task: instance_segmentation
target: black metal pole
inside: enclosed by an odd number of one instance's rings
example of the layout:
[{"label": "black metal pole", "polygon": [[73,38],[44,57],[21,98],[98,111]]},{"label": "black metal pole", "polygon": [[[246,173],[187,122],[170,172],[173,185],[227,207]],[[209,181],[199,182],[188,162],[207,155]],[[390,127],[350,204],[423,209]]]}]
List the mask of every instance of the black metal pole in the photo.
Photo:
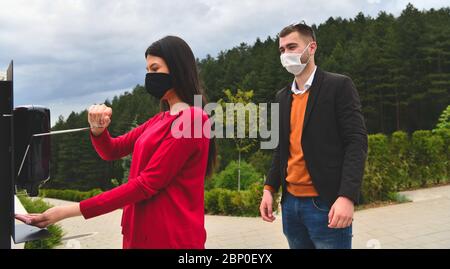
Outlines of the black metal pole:
[{"label": "black metal pole", "polygon": [[11,61],[7,75],[7,81],[0,81],[0,249],[11,249],[11,244],[12,236],[14,233],[14,186],[15,172],[14,164],[13,117],[13,75],[12,71],[13,65]]}]

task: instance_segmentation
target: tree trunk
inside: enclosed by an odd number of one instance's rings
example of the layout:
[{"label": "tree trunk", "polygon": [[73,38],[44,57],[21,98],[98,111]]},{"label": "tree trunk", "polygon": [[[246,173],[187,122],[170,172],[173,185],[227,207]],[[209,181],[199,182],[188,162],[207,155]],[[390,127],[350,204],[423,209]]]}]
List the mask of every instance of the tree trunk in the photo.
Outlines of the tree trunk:
[{"label": "tree trunk", "polygon": [[401,130],[400,129],[400,107],[398,94],[396,89],[396,119],[397,131]]},{"label": "tree trunk", "polygon": [[238,167],[238,191],[240,191],[240,173],[241,175],[240,171],[241,172],[240,168],[241,169],[240,165],[241,163],[241,152],[239,151]]}]

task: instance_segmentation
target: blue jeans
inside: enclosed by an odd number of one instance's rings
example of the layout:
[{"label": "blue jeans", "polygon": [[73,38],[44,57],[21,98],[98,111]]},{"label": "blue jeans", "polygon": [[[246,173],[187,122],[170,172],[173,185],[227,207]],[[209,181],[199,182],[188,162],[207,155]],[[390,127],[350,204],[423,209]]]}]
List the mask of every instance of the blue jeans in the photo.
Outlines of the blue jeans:
[{"label": "blue jeans", "polygon": [[318,197],[295,197],[287,191],[282,206],[282,217],[283,231],[288,241],[290,249],[351,249],[352,239],[352,226],[341,229],[336,229],[328,228],[328,215],[330,208]]}]

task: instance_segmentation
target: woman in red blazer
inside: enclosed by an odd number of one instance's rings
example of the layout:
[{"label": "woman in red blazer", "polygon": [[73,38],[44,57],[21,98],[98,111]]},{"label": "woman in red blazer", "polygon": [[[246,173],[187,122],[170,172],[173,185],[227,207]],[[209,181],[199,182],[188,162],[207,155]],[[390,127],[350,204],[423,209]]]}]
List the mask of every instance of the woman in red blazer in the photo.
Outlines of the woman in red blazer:
[{"label": "woman in red blazer", "polygon": [[122,224],[123,248],[157,248],[161,249],[178,248],[190,248],[203,249],[207,238],[204,226],[204,179],[212,173],[216,155],[215,144],[209,133],[211,125],[207,114],[199,107],[194,107],[194,95],[200,95],[206,101],[199,85],[199,79],[194,55],[188,45],[178,37],[168,36],[152,44],[146,51],[147,71],[145,87],[150,94],[161,100],[162,111],[138,127],[123,135],[115,138],[111,137],[107,128],[112,118],[112,109],[101,104],[89,107],[88,120],[91,126],[90,136],[93,146],[103,160],[111,161],[133,154],[128,182],[120,186],[74,205],[53,207],[42,214],[17,215],[16,218],[38,227],[45,227],[66,218],[81,215],[87,219],[107,213],[123,207]]}]

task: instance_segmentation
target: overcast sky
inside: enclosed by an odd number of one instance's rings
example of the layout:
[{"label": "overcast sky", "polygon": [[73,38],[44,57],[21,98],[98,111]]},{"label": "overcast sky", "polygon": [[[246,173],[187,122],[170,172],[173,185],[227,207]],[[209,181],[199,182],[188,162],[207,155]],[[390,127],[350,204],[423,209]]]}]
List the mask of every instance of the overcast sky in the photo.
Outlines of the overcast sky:
[{"label": "overcast sky", "polygon": [[94,103],[101,103],[106,99],[130,90],[137,84],[143,84],[145,73],[144,51],[152,42],[167,35],[177,35],[186,40],[193,50],[196,57],[201,59],[208,54],[216,56],[219,51],[232,48],[242,42],[253,43],[257,37],[264,39],[268,36],[275,36],[283,26],[303,20],[310,24],[320,24],[330,17],[352,18],[360,11],[367,15],[375,16],[382,10],[398,16],[409,1],[420,10],[448,6],[448,1],[426,0],[407,1],[399,0],[341,0],[337,1],[323,0],[223,0],[219,1],[205,0],[176,0],[172,1],[134,0],[121,1],[113,0],[37,0],[30,1],[15,0],[0,0],[0,71],[4,71],[12,58],[15,64],[15,106],[28,104],[41,105],[51,108],[52,126],[60,115],[68,116],[72,110],[79,112]]}]

